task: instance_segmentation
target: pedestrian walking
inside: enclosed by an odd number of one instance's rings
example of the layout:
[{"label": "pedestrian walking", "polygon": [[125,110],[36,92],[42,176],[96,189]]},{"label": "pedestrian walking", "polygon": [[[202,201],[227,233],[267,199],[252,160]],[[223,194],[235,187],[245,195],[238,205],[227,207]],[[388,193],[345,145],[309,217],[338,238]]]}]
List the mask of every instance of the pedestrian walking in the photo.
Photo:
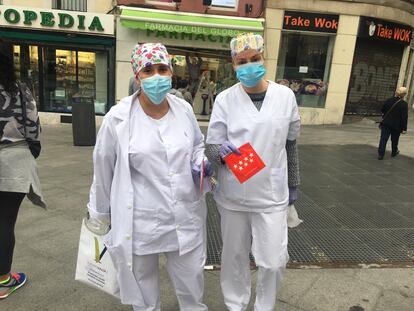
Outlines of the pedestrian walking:
[{"label": "pedestrian walking", "polygon": [[172,67],[166,47],[159,43],[148,43],[135,46],[131,60],[133,70],[141,89],[133,95],[123,99],[109,111],[105,117],[99,132],[94,152],[94,178],[90,193],[90,201],[88,207],[91,222],[97,228],[110,225],[107,241],[107,247],[118,273],[121,301],[125,304],[132,304],[135,311],[142,310],[160,310],[160,298],[158,257],[163,253],[167,260],[167,270],[175,288],[180,310],[193,311],[208,310],[202,301],[204,283],[203,270],[206,256],[205,243],[205,227],[206,207],[201,203],[200,174],[204,160],[204,176],[211,176],[213,172],[211,164],[204,157],[204,146],[203,137],[191,107],[186,101],[168,93],[171,88]]},{"label": "pedestrian walking", "polygon": [[[229,311],[245,311],[249,303],[251,292],[251,283],[249,251],[253,254],[258,270],[256,293],[255,311],[274,310],[277,291],[280,287],[283,272],[288,261],[287,212],[289,204],[293,204],[297,197],[297,187],[299,183],[296,141],[300,128],[300,119],[294,93],[289,88],[264,79],[266,70],[263,64],[263,37],[249,33],[233,38],[230,43],[234,69],[240,82],[217,95],[208,128],[206,151],[208,157],[218,165],[218,187],[214,195],[221,217],[221,227],[223,244],[220,281],[225,303]],[[238,146],[249,142],[267,166],[241,185],[222,159],[231,153],[239,153]],[[288,170],[292,176],[292,180],[288,180]]]},{"label": "pedestrian walking", "polygon": [[383,160],[385,153],[387,143],[390,136],[391,136],[391,157],[396,157],[399,153],[398,144],[399,142],[400,134],[406,134],[408,118],[408,103],[404,99],[407,93],[407,87],[399,87],[395,93],[395,95],[385,101],[381,110],[383,116],[380,125],[381,132],[378,150],[378,160]]},{"label": "pedestrian walking", "polygon": [[15,236],[14,229],[19,209],[25,195],[35,204],[42,207],[46,207],[42,196],[39,179],[38,179],[36,162],[32,154],[27,141],[39,140],[39,119],[35,102],[28,88],[22,84],[18,84],[15,77],[13,62],[12,45],[0,40],[0,204],[0,298],[6,298],[26,283],[27,279],[23,272],[15,273],[11,272],[15,242]]}]

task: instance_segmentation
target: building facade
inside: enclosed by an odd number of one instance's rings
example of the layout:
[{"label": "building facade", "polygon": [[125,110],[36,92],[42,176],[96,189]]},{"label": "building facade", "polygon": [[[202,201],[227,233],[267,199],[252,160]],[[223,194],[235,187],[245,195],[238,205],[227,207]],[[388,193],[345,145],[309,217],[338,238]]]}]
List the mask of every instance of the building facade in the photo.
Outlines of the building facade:
[{"label": "building facade", "polygon": [[136,43],[163,42],[171,53],[174,70],[173,82],[176,89],[188,88],[195,113],[200,120],[208,120],[216,94],[237,82],[232,65],[229,48],[231,38],[241,32],[256,32],[265,36],[265,59],[267,70],[267,78],[290,87],[295,93],[300,109],[303,124],[341,124],[345,115],[378,115],[383,101],[394,93],[398,86],[409,87],[408,101],[412,106],[414,97],[414,45],[413,40],[414,0],[383,0],[380,5],[376,0],[346,0],[340,1],[320,0],[157,0],[0,0],[0,37],[15,43],[14,55],[17,76],[29,85],[38,103],[42,123],[60,122],[62,115],[70,115],[73,94],[93,97],[96,113],[103,116],[113,104],[128,95],[133,75],[130,64],[130,53]]},{"label": "building facade", "polygon": [[363,1],[297,0],[267,0],[266,5],[266,59],[268,71],[266,76],[288,86],[295,92],[300,109],[303,124],[341,124],[345,115],[379,115],[383,101],[394,94],[397,87],[406,86],[411,90],[407,98],[410,105],[413,104],[414,85],[413,78],[413,47],[414,1],[380,1],[367,0]]},{"label": "building facade", "polygon": [[173,69],[173,87],[180,90],[187,86],[191,94],[194,111],[199,120],[205,120],[209,118],[215,95],[237,82],[232,66],[229,47],[230,39],[239,33],[249,31],[263,34],[264,29],[263,8],[263,1],[227,0],[214,0],[203,6],[204,0],[183,0],[178,3],[172,0],[155,1],[151,0],[123,0],[118,2],[119,13],[116,19],[116,97],[117,101],[128,94],[129,84],[133,76],[130,63],[130,54],[135,44],[149,42],[160,42],[165,45],[172,57]]},{"label": "building facade", "polygon": [[115,33],[112,1],[90,0],[49,0],[45,1],[35,0],[26,1],[20,0],[3,0],[0,10],[0,38],[14,43],[14,55],[16,75],[18,79],[26,83],[32,91],[38,105],[39,114],[42,123],[59,123],[66,115],[70,116],[72,107],[72,97],[77,96],[83,96],[93,99],[96,113],[103,116],[115,101]]}]

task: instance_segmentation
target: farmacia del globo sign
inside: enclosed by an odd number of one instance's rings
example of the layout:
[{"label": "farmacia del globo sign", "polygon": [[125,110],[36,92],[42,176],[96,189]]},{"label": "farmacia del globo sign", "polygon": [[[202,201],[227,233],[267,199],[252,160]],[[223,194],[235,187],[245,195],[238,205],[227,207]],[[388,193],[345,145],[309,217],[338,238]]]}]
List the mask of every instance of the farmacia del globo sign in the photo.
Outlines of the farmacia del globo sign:
[{"label": "farmacia del globo sign", "polygon": [[96,32],[103,32],[104,29],[98,16],[94,16],[90,22],[86,17],[88,16],[81,14],[70,14],[57,11],[19,10],[13,8],[9,8],[4,10],[5,11],[0,10],[0,26],[5,24],[2,20],[6,21],[6,24],[10,24],[11,26],[15,26],[19,25],[27,27],[35,26],[35,24],[44,28],[57,28],[63,30],[74,30]]}]

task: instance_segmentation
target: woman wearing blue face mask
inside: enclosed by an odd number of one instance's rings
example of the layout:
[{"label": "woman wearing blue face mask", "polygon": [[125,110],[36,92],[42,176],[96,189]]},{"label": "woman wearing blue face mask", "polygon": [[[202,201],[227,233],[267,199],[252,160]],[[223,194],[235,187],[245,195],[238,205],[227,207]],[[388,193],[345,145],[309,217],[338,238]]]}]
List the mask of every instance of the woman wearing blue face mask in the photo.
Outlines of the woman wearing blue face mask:
[{"label": "woman wearing blue face mask", "polygon": [[[176,291],[180,310],[208,310],[202,302],[203,288],[203,271],[205,259],[204,231],[206,211],[205,206],[201,204],[202,194],[200,190],[200,171],[203,164],[205,176],[211,176],[213,172],[210,163],[204,159],[204,148],[203,137],[191,107],[187,102],[168,93],[171,88],[172,65],[166,49],[161,43],[136,45],[132,53],[131,63],[140,89],[132,95],[121,100],[119,104],[115,105],[105,117],[99,132],[94,152],[94,180],[91,188],[88,208],[90,216],[87,226],[96,233],[103,233],[110,224],[110,230],[106,237],[108,250],[117,269],[121,301],[125,304],[132,304],[135,311],[160,310],[158,257],[162,252],[167,260],[166,267]],[[207,179],[204,185],[208,185]]]},{"label": "woman wearing blue face mask", "polygon": [[[299,135],[300,119],[294,93],[288,88],[264,79],[265,71],[263,55],[263,39],[260,35],[250,34],[241,34],[230,42],[234,69],[240,82],[217,96],[213,109],[207,135],[206,155],[218,166],[219,185],[214,195],[221,217],[221,225],[223,245],[221,267],[221,287],[227,309],[234,311],[245,311],[249,303],[251,288],[249,251],[253,253],[258,270],[255,307],[256,311],[274,310],[276,295],[281,283],[282,274],[288,260],[287,241],[287,208],[296,200],[299,181],[297,158],[296,139]],[[239,154],[238,147],[249,142],[265,164],[264,168],[241,185],[222,159],[232,152]]]}]

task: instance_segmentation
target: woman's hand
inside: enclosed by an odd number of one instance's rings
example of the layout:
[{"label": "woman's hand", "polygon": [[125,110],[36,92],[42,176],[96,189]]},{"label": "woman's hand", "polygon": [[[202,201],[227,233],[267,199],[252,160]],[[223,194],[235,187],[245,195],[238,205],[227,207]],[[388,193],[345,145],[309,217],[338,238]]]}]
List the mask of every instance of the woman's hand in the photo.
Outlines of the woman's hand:
[{"label": "woman's hand", "polygon": [[205,159],[204,162],[204,175],[205,177],[209,177],[213,176],[214,172],[214,169],[212,164],[209,160]]},{"label": "woman's hand", "polygon": [[226,141],[220,146],[219,150],[219,154],[222,159],[231,153],[235,153],[240,156],[240,152],[238,148],[230,142],[228,141]]},{"label": "woman's hand", "polygon": [[[200,166],[194,165],[193,165],[191,171],[194,183],[198,186],[196,187],[200,187],[200,184],[201,170]],[[209,178],[214,175],[214,170],[213,166],[209,160],[205,159],[204,160],[204,178]]]},{"label": "woman's hand", "polygon": [[110,228],[110,217],[108,216],[103,217],[98,219],[99,218],[89,218],[89,212],[85,220],[85,224],[88,229],[93,233],[97,235],[104,235],[109,232]]}]

